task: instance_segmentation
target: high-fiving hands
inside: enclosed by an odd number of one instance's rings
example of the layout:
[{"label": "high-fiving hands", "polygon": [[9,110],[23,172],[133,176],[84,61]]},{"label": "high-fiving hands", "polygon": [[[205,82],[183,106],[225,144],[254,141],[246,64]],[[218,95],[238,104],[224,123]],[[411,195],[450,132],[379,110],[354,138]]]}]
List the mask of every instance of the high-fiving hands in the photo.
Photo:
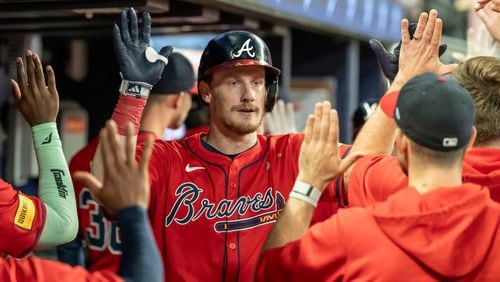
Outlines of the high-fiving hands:
[{"label": "high-fiving hands", "polygon": [[113,42],[123,81],[119,92],[147,98],[152,87],[160,78],[165,65],[168,63],[168,57],[173,51],[172,46],[166,46],[161,49],[159,55],[155,50],[150,47],[151,18],[148,12],[143,13],[142,21],[139,26],[135,9],[131,8],[126,11],[122,11],[120,17],[120,27],[116,23],[113,28]]},{"label": "high-fiving hands", "polygon": [[432,72],[443,75],[452,72],[457,66],[456,64],[444,65],[439,58],[439,45],[442,34],[442,21],[438,16],[437,11],[433,9],[428,13],[421,13],[419,19],[415,32],[412,39],[408,31],[408,21],[405,19],[401,21],[402,41],[399,63],[399,70],[394,81],[402,86],[409,80],[417,75],[427,72]]},{"label": "high-fiving hands", "polygon": [[15,101],[18,108],[28,123],[32,126],[48,122],[55,122],[56,120],[59,108],[59,100],[53,68],[49,66],[46,67],[48,85],[46,85],[42,65],[39,56],[28,49],[25,53],[27,73],[24,69],[23,61],[21,57],[16,57],[17,75],[17,81],[11,80]]},{"label": "high-fiving hands", "polygon": [[358,154],[349,154],[345,159],[341,159],[339,155],[338,126],[338,115],[336,110],[331,109],[331,103],[327,101],[315,104],[315,114],[308,117],[304,135],[304,140],[301,146],[299,158],[299,172],[297,180],[307,183],[323,192],[326,187],[328,182],[344,171],[361,156]]},{"label": "high-fiving hands", "polygon": [[[399,59],[402,41],[399,42],[392,52],[387,51],[384,47],[381,42],[375,39],[370,39],[369,44],[376,56],[383,73],[385,77],[391,81],[393,81],[399,69]],[[408,31],[411,39],[413,39],[414,34],[417,28],[417,23],[411,23],[408,27]],[[446,52],[447,46],[446,44],[441,44],[439,47],[439,56],[442,56]]]},{"label": "high-fiving hands", "polygon": [[138,164],[135,159],[135,145],[132,139],[132,127],[127,127],[126,141],[125,145],[118,142],[117,137],[118,134],[116,125],[113,120],[109,120],[104,128],[100,131],[100,141],[102,145],[102,155],[104,174],[103,184],[89,172],[78,171],[73,174],[74,178],[80,181],[91,190],[96,201],[100,203],[105,209],[109,216],[115,216],[120,209],[133,206],[140,206],[147,209],[150,195],[148,166],[152,148],[152,139],[148,138]]},{"label": "high-fiving hands", "polygon": [[[500,0],[499,1],[496,9],[493,1],[487,4],[486,8],[477,10],[477,15],[482,21],[489,32],[494,39],[496,44],[500,44]],[[490,5],[493,8],[489,8]],[[490,44],[494,44],[491,41]]]}]

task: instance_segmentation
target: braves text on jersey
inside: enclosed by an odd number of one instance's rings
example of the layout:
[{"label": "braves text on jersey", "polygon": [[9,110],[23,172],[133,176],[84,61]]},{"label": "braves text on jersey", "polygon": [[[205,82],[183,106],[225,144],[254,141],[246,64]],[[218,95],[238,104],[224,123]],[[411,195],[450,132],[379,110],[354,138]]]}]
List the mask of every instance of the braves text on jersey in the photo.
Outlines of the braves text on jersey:
[{"label": "braves text on jersey", "polygon": [[[201,137],[204,133],[189,136],[183,140],[168,142],[156,141],[150,163],[151,195],[149,214],[152,227],[165,264],[166,280],[173,281],[248,281],[252,280],[259,253],[273,224],[284,207],[298,172],[298,157],[303,134],[294,134],[275,136],[259,135],[257,143],[251,148],[232,159],[222,154],[209,150],[202,144]],[[337,211],[338,203],[333,183],[322,196],[315,214],[316,221],[321,221]]]}]

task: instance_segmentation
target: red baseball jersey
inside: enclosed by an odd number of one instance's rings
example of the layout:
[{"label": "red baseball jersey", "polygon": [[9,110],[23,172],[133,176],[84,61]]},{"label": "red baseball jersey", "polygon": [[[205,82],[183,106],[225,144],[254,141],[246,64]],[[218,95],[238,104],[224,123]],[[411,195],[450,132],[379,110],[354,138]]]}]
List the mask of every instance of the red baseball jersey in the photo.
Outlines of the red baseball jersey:
[{"label": "red baseball jersey", "polygon": [[0,240],[0,258],[4,255],[8,255],[19,258],[25,256],[30,253],[37,244],[43,230],[46,218],[46,208],[42,201],[35,197],[26,195],[13,188],[10,184],[0,179]]},{"label": "red baseball jersey", "polygon": [[[299,134],[292,134],[273,136],[259,135],[257,143],[251,148],[232,159],[209,148],[208,144],[202,144],[201,138],[205,133],[200,133],[172,142],[156,141],[150,163],[151,197],[149,215],[154,234],[164,260],[166,281],[251,281],[253,276],[260,251],[273,224],[284,206],[298,173],[298,158],[303,135]],[[315,217],[322,221],[338,210],[338,200],[332,183],[320,200]],[[345,150],[347,146],[341,146],[341,153]]]},{"label": "red baseball jersey", "polygon": [[70,281],[75,282],[79,281],[92,282],[102,282],[123,281],[122,278],[110,271],[106,270],[91,273],[81,267],[72,267],[66,264],[56,261],[42,259],[34,257],[29,257],[22,260],[17,260],[10,258],[4,259],[0,257],[0,281],[36,281],[40,282],[65,281]]},{"label": "red baseball jersey", "polygon": [[[87,252],[87,268],[91,271],[106,269],[117,272],[119,267],[121,251],[121,242],[119,232],[119,228],[116,222],[109,221],[105,217],[101,207],[91,197],[90,190],[78,181],[73,180],[74,187],[77,200],[77,207],[79,222],[79,231],[78,236],[84,240],[84,246]],[[72,158],[69,168],[71,173],[78,170],[83,171],[90,171],[90,165],[96,151],[99,139],[96,137],[85,147],[81,150]],[[153,134],[148,132],[139,132],[137,144],[141,144],[145,141],[147,136],[157,137]]]}]

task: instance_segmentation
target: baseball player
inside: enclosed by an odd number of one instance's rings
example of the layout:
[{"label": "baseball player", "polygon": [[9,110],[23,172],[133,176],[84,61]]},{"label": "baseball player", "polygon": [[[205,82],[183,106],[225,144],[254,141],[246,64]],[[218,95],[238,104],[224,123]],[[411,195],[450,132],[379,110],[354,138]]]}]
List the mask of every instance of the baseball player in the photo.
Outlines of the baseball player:
[{"label": "baseball player", "polygon": [[[162,78],[154,87],[151,92],[151,96],[147,103],[141,120],[141,124],[138,136],[138,144],[142,144],[149,135],[156,140],[161,137],[165,128],[177,128],[183,123],[191,107],[191,97],[189,93],[195,82],[195,75],[192,65],[186,57],[179,53],[173,53],[169,58],[169,62],[163,71]],[[87,254],[86,267],[91,271],[103,269],[108,269],[115,272],[118,270],[122,245],[118,225],[114,222],[107,220],[97,202],[92,199],[90,190],[78,181],[74,181],[75,193],[78,198],[79,236],[76,243],[80,245],[83,238],[85,249]],[[99,139],[95,137],[89,144],[74,156],[70,163],[70,171],[90,171],[90,165],[95,153]],[[63,261],[72,265],[78,264],[79,249],[71,246],[64,246],[59,248],[59,260]]]},{"label": "baseball player", "polygon": [[[299,148],[304,136],[300,134],[288,134],[277,136],[257,135],[256,131],[262,121],[264,114],[272,110],[277,94],[279,69],[272,65],[269,49],[260,37],[245,31],[231,31],[218,35],[210,41],[203,52],[198,73],[198,92],[202,102],[209,107],[211,119],[208,132],[189,136],[182,140],[170,142],[156,141],[150,163],[151,199],[149,213],[151,224],[165,264],[166,280],[222,281],[248,281],[252,279],[259,252],[270,229],[284,205],[296,177]],[[156,81],[164,59],[156,54],[149,54],[149,14],[143,15],[141,32],[137,31],[137,20],[134,10],[122,13],[122,26],[114,28],[114,42],[123,79],[119,98],[113,118],[122,132],[125,122],[140,120],[143,105],[148,97],[148,90]],[[320,200],[315,218],[322,220],[337,210],[338,202],[334,185],[330,185],[328,191]],[[99,173],[99,158],[95,157],[92,169]],[[161,53],[168,54],[166,47]]]},{"label": "baseball player", "polygon": [[[470,182],[489,187],[491,199],[500,203],[500,150],[498,133],[500,129],[497,121],[500,116],[500,110],[498,100],[498,89],[500,82],[495,74],[500,72],[500,59],[492,57],[476,57],[468,60],[461,64],[452,74],[462,86],[468,90],[475,102],[477,116],[475,123],[478,133],[474,146],[466,151],[463,164],[462,176],[463,182]],[[399,167],[397,158],[381,154],[373,154],[359,159],[351,169],[344,185],[351,187],[348,193],[351,206],[365,206],[375,202],[384,201],[392,194],[404,188],[408,182],[408,178]],[[379,135],[378,139],[386,139],[390,137]],[[377,119],[372,122],[381,122],[381,119]],[[389,129],[393,126],[389,124]]]},{"label": "baseball player", "polygon": [[[119,263],[118,275],[109,270],[90,272],[78,266],[74,268],[59,262],[31,257],[21,260],[0,258],[0,281],[7,281],[139,281],[163,281],[163,271],[161,259],[150,228],[146,212],[149,200],[148,174],[147,169],[152,143],[151,138],[145,146],[145,150],[138,164],[134,159],[133,143],[129,142],[124,146],[116,142],[116,126],[111,122],[101,132],[101,142],[103,147],[104,167],[106,175],[103,184],[98,181],[87,172],[79,171],[73,175],[93,192],[105,208],[109,215],[117,217],[117,225],[123,230],[123,254]],[[130,129],[126,138],[132,137]]]},{"label": "baseball player", "polygon": [[11,80],[16,104],[18,108],[32,128],[34,145],[37,156],[39,171],[38,198],[24,194],[15,189],[5,181],[0,179],[0,231],[2,238],[0,242],[0,257],[7,255],[15,257],[23,257],[30,253],[37,244],[48,245],[54,245],[69,242],[75,237],[78,225],[74,193],[67,165],[63,153],[55,121],[59,106],[58,94],[55,85],[55,77],[51,67],[47,66],[48,85],[46,85],[41,62],[38,56],[30,51],[26,51],[26,58],[27,76],[24,70],[23,61],[19,56],[16,60],[17,68],[17,81]]},{"label": "baseball player", "polygon": [[[473,148],[468,149],[465,154],[463,173],[463,181],[470,182],[486,186],[490,189],[491,199],[500,202],[500,159],[499,136],[495,133],[500,132],[498,121],[500,110],[498,103],[498,88],[500,84],[497,75],[500,71],[500,60],[493,57],[479,57],[469,59],[453,71],[452,75],[462,86],[468,90],[474,99],[477,115],[475,125],[478,131],[478,137]],[[395,104],[390,102],[397,98],[398,92],[391,92],[383,97],[373,117],[367,122],[367,126],[361,131],[359,139],[353,145],[352,152],[364,152],[367,156],[359,159],[344,175],[344,186],[348,191],[349,205],[354,206],[366,206],[374,202],[384,201],[392,194],[406,187],[408,182],[408,178],[401,169],[397,158],[388,156],[391,150],[395,128],[393,112]],[[400,69],[407,69],[411,66],[418,65],[415,58],[422,59],[416,56],[409,56],[407,51],[399,61]],[[427,37],[417,41],[412,40],[416,45],[425,43]],[[437,16],[431,11],[429,21]],[[419,35],[424,33],[424,29],[419,29]],[[446,130],[437,125],[436,130]]]},{"label": "baseball player", "polygon": [[[413,281],[448,281],[452,280],[477,281],[494,281],[500,277],[500,270],[498,266],[500,239],[497,232],[500,225],[500,204],[490,200],[488,188],[480,185],[461,182],[462,161],[466,148],[474,142],[476,131],[474,127],[474,103],[467,91],[454,81],[432,73],[425,73],[410,80],[400,92],[395,110],[395,119],[397,124],[396,141],[401,165],[408,174],[408,187],[399,191],[383,202],[377,203],[367,208],[351,208],[342,210],[331,218],[306,230],[314,207],[299,198],[291,198],[270,234],[258,270],[257,281],[336,281],[340,280]],[[324,183],[344,167],[331,144],[331,139],[337,139],[337,118],[328,105],[322,105],[322,111],[310,120],[300,157],[305,159],[300,165],[300,173],[306,176],[298,179],[314,185]],[[435,131],[435,124],[441,125],[445,130]],[[321,190],[325,185],[316,187]]]}]

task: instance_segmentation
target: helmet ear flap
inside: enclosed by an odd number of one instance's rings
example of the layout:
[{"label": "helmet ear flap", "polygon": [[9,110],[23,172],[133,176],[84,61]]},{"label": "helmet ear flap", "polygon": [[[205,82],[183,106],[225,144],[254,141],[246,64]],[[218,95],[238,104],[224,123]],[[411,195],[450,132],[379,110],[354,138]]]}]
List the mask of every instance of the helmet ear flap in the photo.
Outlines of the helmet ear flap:
[{"label": "helmet ear flap", "polygon": [[272,112],[273,109],[278,97],[277,97],[279,86],[278,78],[276,76],[268,75],[267,76],[266,81],[267,95],[265,104],[265,108],[266,112]]}]

